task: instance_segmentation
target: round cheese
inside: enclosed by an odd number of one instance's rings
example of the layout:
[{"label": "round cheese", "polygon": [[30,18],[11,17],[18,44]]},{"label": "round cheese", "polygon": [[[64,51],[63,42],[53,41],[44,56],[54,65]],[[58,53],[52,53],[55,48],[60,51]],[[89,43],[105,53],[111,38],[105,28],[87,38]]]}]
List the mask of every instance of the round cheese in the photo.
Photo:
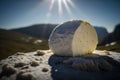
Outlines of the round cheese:
[{"label": "round cheese", "polygon": [[56,27],[54,29],[51,34],[49,38],[49,46],[51,50],[52,50],[54,54],[61,56],[78,56],[86,54],[91,53],[95,50],[98,42],[98,39],[97,34],[94,28],[87,22],[86,22],[79,20],[72,20],[74,21],[69,21],[59,25]]}]

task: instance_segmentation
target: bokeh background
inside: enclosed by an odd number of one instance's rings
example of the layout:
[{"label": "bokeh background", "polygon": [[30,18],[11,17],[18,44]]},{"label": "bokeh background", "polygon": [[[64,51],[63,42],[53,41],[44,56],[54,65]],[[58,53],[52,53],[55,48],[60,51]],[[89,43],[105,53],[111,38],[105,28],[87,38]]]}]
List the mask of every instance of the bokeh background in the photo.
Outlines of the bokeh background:
[{"label": "bokeh background", "polygon": [[49,49],[48,45],[48,41],[47,41],[51,32],[54,28],[56,26],[66,21],[77,19],[78,19],[89,22],[90,24],[94,26],[97,32],[99,40],[99,43],[97,49],[107,50],[112,51],[120,52],[120,0],[0,0],[0,59],[6,58],[10,55],[14,54],[17,52],[29,52],[34,51],[40,49]]}]

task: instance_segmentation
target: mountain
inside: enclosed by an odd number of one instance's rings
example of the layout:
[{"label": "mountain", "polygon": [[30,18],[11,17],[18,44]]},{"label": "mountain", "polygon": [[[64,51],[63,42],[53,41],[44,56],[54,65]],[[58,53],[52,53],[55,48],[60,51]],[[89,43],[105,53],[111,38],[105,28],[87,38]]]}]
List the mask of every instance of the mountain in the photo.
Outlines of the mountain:
[{"label": "mountain", "polygon": [[101,42],[108,34],[108,32],[106,28],[102,27],[94,26],[95,29],[97,33],[99,42],[100,44]]},{"label": "mountain", "polygon": [[0,59],[5,58],[8,56],[13,54],[17,52],[29,52],[34,51],[40,49],[48,49],[47,41],[45,40],[41,40],[42,42],[41,43],[39,42],[40,40],[39,38],[35,38],[27,35],[26,34],[22,34],[17,32],[1,29],[0,30],[0,55],[2,55],[0,58]]},{"label": "mountain", "polygon": [[116,26],[113,32],[109,33],[102,41],[101,44],[96,48],[99,50],[106,50],[111,51],[120,52],[120,24],[116,25]]},{"label": "mountain", "polygon": [[16,29],[12,29],[12,31],[14,31],[26,34],[32,36],[39,38],[46,39],[48,39],[51,32],[55,26],[58,26],[55,24],[35,24],[37,25],[33,25],[26,27]]},{"label": "mountain", "polygon": [[119,42],[120,44],[120,24],[116,25],[116,26],[113,32],[109,34],[109,35],[104,38],[106,39],[103,39],[103,42],[102,40],[101,45],[109,44],[113,42]]},{"label": "mountain", "polygon": [[[34,25],[22,28],[14,29],[11,30],[14,31],[26,34],[32,36],[39,38],[48,39],[50,35],[50,34],[55,27],[56,26],[58,25],[56,24],[38,24]],[[106,29],[107,28],[101,27],[94,26],[96,27],[94,27],[96,30],[98,35],[99,43],[108,35],[108,33]]]}]

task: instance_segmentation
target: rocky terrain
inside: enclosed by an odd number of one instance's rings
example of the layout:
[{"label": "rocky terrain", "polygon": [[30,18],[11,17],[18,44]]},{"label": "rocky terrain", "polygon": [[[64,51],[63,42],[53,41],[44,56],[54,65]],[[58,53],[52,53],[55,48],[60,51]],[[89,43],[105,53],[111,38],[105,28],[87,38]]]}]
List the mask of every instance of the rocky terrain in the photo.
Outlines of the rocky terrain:
[{"label": "rocky terrain", "polygon": [[89,80],[119,80],[120,78],[120,53],[115,52],[101,51],[97,51],[99,50],[94,51],[94,54],[90,54],[78,57],[66,57],[53,55],[52,51],[48,50],[38,50],[34,52],[25,53],[19,52],[5,59],[0,61],[0,80]]}]

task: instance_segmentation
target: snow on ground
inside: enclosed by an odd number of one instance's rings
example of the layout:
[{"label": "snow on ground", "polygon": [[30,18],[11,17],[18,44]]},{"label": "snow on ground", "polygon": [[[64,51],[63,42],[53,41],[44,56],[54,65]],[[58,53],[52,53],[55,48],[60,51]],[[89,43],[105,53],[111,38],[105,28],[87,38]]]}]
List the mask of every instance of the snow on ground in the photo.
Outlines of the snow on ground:
[{"label": "snow on ground", "polygon": [[111,43],[104,45],[107,46],[112,46],[118,43],[116,42],[111,42]]},{"label": "snow on ground", "polygon": [[9,57],[5,59],[0,61],[0,80],[89,80],[119,80],[120,78],[120,53],[115,52],[101,51],[95,50],[93,55],[89,54],[84,56],[76,57],[67,57],[57,56],[53,55],[52,51],[48,50],[37,50],[36,52],[22,53],[21,52],[14,54],[16,55],[9,56]]},{"label": "snow on ground", "polygon": [[42,40],[36,40],[35,39],[34,44],[38,44],[42,43]]}]

